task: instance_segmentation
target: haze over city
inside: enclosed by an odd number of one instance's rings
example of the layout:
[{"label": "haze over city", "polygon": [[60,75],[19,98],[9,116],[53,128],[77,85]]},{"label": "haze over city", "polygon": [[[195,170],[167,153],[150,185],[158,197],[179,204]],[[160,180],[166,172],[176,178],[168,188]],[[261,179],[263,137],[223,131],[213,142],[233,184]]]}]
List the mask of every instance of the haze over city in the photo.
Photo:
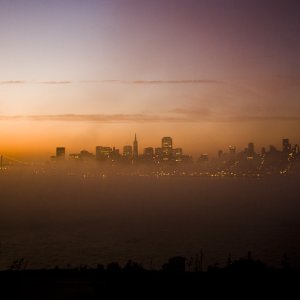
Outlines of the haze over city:
[{"label": "haze over city", "polygon": [[[300,1],[293,0],[0,0],[0,283],[0,296],[7,290],[13,298],[44,299],[97,299],[106,294],[132,292],[142,287],[158,296],[157,290],[162,286],[167,291],[194,291],[199,296],[205,288],[210,294],[219,289],[223,299],[238,286],[238,279],[242,279],[246,293],[265,286],[268,279],[272,279],[267,295],[282,288],[287,299],[287,292],[299,288],[295,282],[300,270],[299,178],[300,174]],[[228,280],[225,290],[220,287],[218,281],[224,284]]]}]

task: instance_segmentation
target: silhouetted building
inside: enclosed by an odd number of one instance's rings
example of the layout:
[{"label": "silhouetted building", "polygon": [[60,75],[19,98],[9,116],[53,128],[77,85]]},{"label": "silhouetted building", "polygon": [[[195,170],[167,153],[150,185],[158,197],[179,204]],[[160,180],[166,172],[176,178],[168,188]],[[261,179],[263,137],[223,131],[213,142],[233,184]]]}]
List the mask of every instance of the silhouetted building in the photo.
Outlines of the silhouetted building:
[{"label": "silhouetted building", "polygon": [[93,159],[94,157],[94,155],[88,151],[87,150],[84,150],[80,151],[80,159],[86,160],[87,159]]},{"label": "silhouetted building", "polygon": [[124,157],[130,159],[128,158],[132,158],[133,154],[133,147],[130,145],[125,145],[123,148],[123,155]]},{"label": "silhouetted building", "polygon": [[219,150],[218,153],[218,157],[219,159],[222,158],[223,154],[223,150]]},{"label": "silhouetted building", "polygon": [[110,157],[109,157],[113,163],[114,162],[119,161],[121,159],[121,155],[119,149],[116,149],[114,146],[110,154]]},{"label": "silhouetted building", "polygon": [[173,149],[172,138],[170,137],[163,137],[162,140],[162,149],[163,159],[166,160],[170,159],[172,155],[172,147]]},{"label": "silhouetted building", "polygon": [[158,147],[159,148],[155,148],[155,159],[158,161],[162,160],[163,152],[162,153],[162,148]]},{"label": "silhouetted building", "polygon": [[183,152],[182,148],[176,148],[172,150],[172,154],[173,160],[174,158],[176,162],[181,162],[182,160]]},{"label": "silhouetted building", "polygon": [[290,153],[291,151],[291,144],[289,143],[289,139],[286,138],[282,140],[282,151],[285,153]]},{"label": "silhouetted building", "polygon": [[204,153],[203,155],[202,153],[198,160],[198,162],[203,162],[208,161],[208,154]]},{"label": "silhouetted building", "polygon": [[79,160],[80,158],[80,153],[71,153],[73,154],[69,154],[69,159],[72,160]]},{"label": "silhouetted building", "polygon": [[65,147],[57,147],[56,150],[56,159],[63,160],[65,159]]},{"label": "silhouetted building", "polygon": [[96,149],[96,159],[99,160],[108,160],[110,157],[112,152],[112,148],[110,147],[97,146]]},{"label": "silhouetted building", "polygon": [[172,152],[172,154],[174,157],[178,157],[183,155],[183,151],[182,148],[174,148]]},{"label": "silhouetted building", "polygon": [[231,145],[229,147],[229,154],[231,155],[235,155],[236,153],[236,147]]},{"label": "silhouetted building", "polygon": [[275,146],[271,145],[269,147],[269,154],[274,155],[272,154],[277,154],[279,152],[276,148]]},{"label": "silhouetted building", "polygon": [[254,143],[250,142],[248,145],[248,150],[247,148],[248,153],[248,157],[249,156],[253,157],[255,153],[254,150]]},{"label": "silhouetted building", "polygon": [[192,163],[193,161],[192,156],[188,155],[182,155],[182,161],[185,163]]},{"label": "silhouetted building", "polygon": [[153,147],[148,147],[144,149],[144,158],[147,160],[153,160],[154,156],[154,151]]},{"label": "silhouetted building", "polygon": [[133,144],[133,159],[136,160],[138,159],[138,142],[136,137],[136,133],[135,136],[135,138]]}]

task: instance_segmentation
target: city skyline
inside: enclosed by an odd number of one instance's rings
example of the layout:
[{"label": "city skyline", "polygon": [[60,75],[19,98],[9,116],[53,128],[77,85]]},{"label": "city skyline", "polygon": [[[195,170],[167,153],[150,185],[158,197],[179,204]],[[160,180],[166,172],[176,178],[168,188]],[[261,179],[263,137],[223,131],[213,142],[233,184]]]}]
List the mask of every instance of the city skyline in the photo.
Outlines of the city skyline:
[{"label": "city skyline", "polygon": [[233,0],[173,1],[162,0],[146,1],[127,0],[103,1],[90,0],[86,2],[64,0],[58,1],[4,1],[0,2],[0,31],[2,38],[0,54],[0,119],[1,151],[14,156],[50,156],[53,144],[63,144],[77,151],[82,143],[92,148],[96,139],[107,145],[119,140],[118,149],[126,144],[130,138],[129,132],[136,132],[140,136],[147,136],[148,143],[154,146],[157,136],[173,135],[181,146],[194,156],[204,152],[212,154],[228,142],[235,143],[238,148],[254,138],[259,146],[267,145],[287,135],[291,140],[299,141],[300,111],[299,100],[300,84],[299,6],[298,1],[238,1]]},{"label": "city skyline", "polygon": [[[151,144],[143,137],[138,140],[138,145],[137,155],[141,155],[144,154],[145,150],[151,148],[154,150],[158,148],[163,148],[162,141],[164,138],[171,139],[171,149],[175,150],[177,148],[185,151],[183,152],[195,159],[200,158],[203,154],[207,155],[211,158],[218,157],[220,152],[226,153],[227,150],[230,153],[232,149],[236,152],[243,151],[249,146],[249,143],[255,145],[256,153],[261,153],[263,148],[267,150],[274,147],[275,149],[282,150],[284,140],[292,142],[291,146],[298,146],[299,144],[298,140],[294,140],[287,137],[281,137],[268,143],[256,143],[255,139],[251,139],[241,144],[236,143],[233,141],[222,144],[221,145],[217,143],[212,147],[210,151],[204,151],[206,145],[202,146],[202,152],[199,144],[198,151],[191,152],[187,150],[179,143],[175,136],[175,147],[173,147],[173,137],[164,136],[160,139],[156,139],[155,143]],[[126,139],[124,144],[113,141],[110,144],[106,143],[92,142],[87,145],[81,144],[76,145],[76,147],[71,147],[66,143],[61,143],[55,148],[60,150],[61,148],[68,149],[70,155],[76,155],[82,151],[89,153],[95,153],[97,157],[97,148],[102,148],[111,149],[115,149],[122,155],[126,152],[130,153],[129,156],[133,157],[134,147],[134,141],[130,144]],[[44,153],[37,155],[37,153],[33,151],[33,153],[19,152],[13,150],[11,153],[6,153],[2,148],[0,154],[3,155],[13,156],[17,159],[44,160],[45,160],[51,156],[53,157],[53,147],[56,145],[51,145],[51,149]],[[134,139],[137,139],[137,134],[135,134]]]},{"label": "city skyline", "polygon": [[[79,153],[69,152],[69,158],[74,159],[78,159],[82,155],[90,158],[94,158],[101,160],[108,158],[111,153],[115,153],[119,156],[133,160],[137,160],[144,157],[150,156],[154,159],[155,156],[168,157],[184,156],[191,157],[188,153],[184,152],[182,148],[177,143],[176,147],[173,147],[173,138],[168,136],[162,137],[160,147],[154,147],[149,145],[141,150],[138,150],[138,142],[137,136],[135,133],[132,145],[126,144],[120,149],[112,145],[107,146],[95,146],[95,151],[88,152],[84,147]],[[248,156],[259,155],[263,155],[268,152],[281,152],[287,154],[292,153],[299,154],[299,143],[290,143],[290,138],[281,138],[281,147],[279,148],[271,144],[267,146],[265,145],[258,149],[254,142],[250,142],[241,149],[237,148],[234,144],[229,145],[225,148],[216,150],[215,155],[210,156],[213,158],[220,157],[227,154],[234,155],[246,152]],[[66,158],[66,147],[58,146],[56,149],[56,155],[50,158],[57,159]],[[203,158],[208,159],[209,155],[203,152],[198,157],[194,157],[194,159],[199,159]]]},{"label": "city skyline", "polygon": [[[139,151],[138,149],[139,141],[135,133],[132,145],[123,145],[123,151],[114,147],[99,145],[94,148],[95,151],[90,152],[84,149],[77,153],[66,151],[66,147],[60,146],[56,147],[56,153],[49,158],[44,164],[38,164],[42,169],[44,174],[52,170],[58,170],[64,174],[67,169],[67,176],[83,172],[82,176],[85,178],[90,177],[97,177],[106,178],[108,172],[117,176],[133,177],[154,176],[157,178],[166,176],[183,177],[240,177],[261,178],[267,176],[290,176],[297,177],[300,173],[300,148],[298,144],[293,143],[287,138],[281,139],[281,148],[279,149],[272,145],[257,150],[254,142],[250,142],[241,150],[233,145],[229,145],[227,149],[218,149],[217,156],[211,157],[206,153],[202,153],[199,157],[192,157],[181,148],[173,144],[173,138],[169,136],[161,137],[161,147],[147,147]],[[0,171],[12,171],[15,166],[30,166],[30,163],[0,154]],[[41,170],[38,168],[32,172],[39,174]],[[37,165],[33,163],[32,166]]]}]

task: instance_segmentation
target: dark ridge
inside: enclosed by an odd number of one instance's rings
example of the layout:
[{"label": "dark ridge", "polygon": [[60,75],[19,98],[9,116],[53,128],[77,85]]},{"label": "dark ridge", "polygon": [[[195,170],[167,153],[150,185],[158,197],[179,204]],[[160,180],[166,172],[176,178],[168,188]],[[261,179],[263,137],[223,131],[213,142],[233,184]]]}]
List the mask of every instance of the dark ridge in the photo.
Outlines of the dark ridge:
[{"label": "dark ridge", "polygon": [[221,296],[234,295],[243,298],[250,295],[262,294],[287,297],[297,290],[300,278],[299,271],[293,270],[285,260],[280,268],[269,267],[259,260],[252,260],[250,253],[247,258],[242,258],[233,262],[229,260],[227,266],[220,268],[217,264],[209,266],[207,271],[195,270],[191,272],[186,270],[186,259],[182,257],[173,257],[158,270],[148,270],[138,263],[129,260],[123,268],[116,262],[112,262],[105,267],[99,264],[96,268],[83,267],[71,269],[61,269],[57,267],[52,269],[36,270],[19,270],[14,263],[13,268],[0,272],[1,294],[10,295],[9,299],[98,299],[104,297],[118,295],[136,295],[142,298],[150,295],[154,297],[160,291],[168,294],[179,293],[201,296],[208,293],[212,296]]}]

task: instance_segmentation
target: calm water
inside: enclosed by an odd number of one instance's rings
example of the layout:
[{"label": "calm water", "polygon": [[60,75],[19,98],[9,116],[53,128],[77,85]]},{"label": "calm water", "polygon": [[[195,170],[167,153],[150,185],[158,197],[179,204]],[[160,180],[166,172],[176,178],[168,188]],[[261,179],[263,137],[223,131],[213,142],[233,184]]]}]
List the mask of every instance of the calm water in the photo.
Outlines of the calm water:
[{"label": "calm water", "polygon": [[219,262],[221,266],[226,262],[229,252],[233,259],[246,256],[249,249],[255,257],[271,265],[279,265],[285,252],[292,266],[300,268],[300,196],[299,180],[285,178],[256,180],[252,179],[168,178],[158,178],[124,177],[103,179],[96,177],[84,179],[80,176],[32,175],[20,174],[0,174],[0,234],[1,248],[0,265],[1,269],[7,268],[14,259],[25,258],[29,268],[35,268],[86,264],[92,266],[98,263],[106,264],[112,261],[118,261],[123,265],[129,258],[157,269],[169,257],[176,255],[188,257],[198,255],[202,248],[204,252],[204,267],[211,263]]}]

